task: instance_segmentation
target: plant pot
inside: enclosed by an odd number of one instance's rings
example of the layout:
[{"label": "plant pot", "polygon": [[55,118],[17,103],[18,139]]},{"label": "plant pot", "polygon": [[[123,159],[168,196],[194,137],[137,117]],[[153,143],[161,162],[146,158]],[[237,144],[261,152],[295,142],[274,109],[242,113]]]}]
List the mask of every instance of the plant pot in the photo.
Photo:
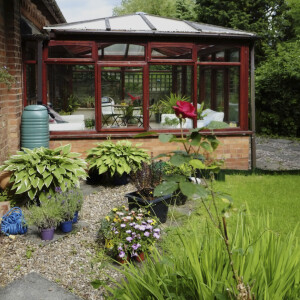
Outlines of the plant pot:
[{"label": "plant pot", "polygon": [[156,198],[153,200],[149,200],[140,196],[137,192],[133,192],[125,195],[128,199],[129,208],[130,210],[134,208],[147,207],[147,209],[149,209],[151,214],[155,216],[159,219],[161,223],[165,223],[167,219],[168,209],[172,196],[172,194],[171,194]]},{"label": "plant pot", "polygon": [[127,173],[123,173],[121,176],[118,174],[114,174],[113,179],[113,184],[118,186],[123,185],[125,185],[129,183],[129,177]]},{"label": "plant pot", "polygon": [[185,204],[187,200],[187,196],[183,195],[180,190],[179,190],[175,192],[172,196],[170,204],[172,205],[176,204],[175,205],[181,206],[179,205],[183,205]]},{"label": "plant pot", "polygon": [[61,231],[65,233],[71,232],[72,230],[72,220],[68,221],[61,222],[60,227]]},{"label": "plant pot", "polygon": [[0,173],[0,186],[2,190],[4,190],[10,185],[12,184],[10,183],[9,183],[12,172],[8,171],[4,171]]},{"label": "plant pot", "polygon": [[118,256],[117,255],[116,260],[121,264],[127,264],[129,261],[129,257],[128,255],[125,259]]},{"label": "plant pot", "polygon": [[155,113],[155,119],[156,123],[161,123],[161,113]]},{"label": "plant pot", "polygon": [[78,213],[80,212],[76,211],[74,214],[74,217],[72,221],[73,224],[78,222]]},{"label": "plant pot", "polygon": [[135,258],[137,262],[141,262],[145,260],[145,256],[144,252],[142,252],[138,254]]},{"label": "plant pot", "polygon": [[44,240],[52,240],[54,236],[54,228],[49,228],[47,229],[41,229],[41,239]]}]

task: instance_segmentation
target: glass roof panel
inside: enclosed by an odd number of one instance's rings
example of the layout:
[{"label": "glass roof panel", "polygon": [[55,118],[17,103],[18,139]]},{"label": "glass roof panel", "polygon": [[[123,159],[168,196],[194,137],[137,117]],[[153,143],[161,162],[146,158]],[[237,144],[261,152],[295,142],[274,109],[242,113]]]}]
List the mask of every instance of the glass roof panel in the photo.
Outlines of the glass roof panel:
[{"label": "glass roof panel", "polygon": [[114,17],[109,19],[112,31],[115,30],[125,30],[136,31],[143,30],[141,31],[150,30],[149,26],[147,25],[139,15],[129,15],[131,16],[126,16]]}]

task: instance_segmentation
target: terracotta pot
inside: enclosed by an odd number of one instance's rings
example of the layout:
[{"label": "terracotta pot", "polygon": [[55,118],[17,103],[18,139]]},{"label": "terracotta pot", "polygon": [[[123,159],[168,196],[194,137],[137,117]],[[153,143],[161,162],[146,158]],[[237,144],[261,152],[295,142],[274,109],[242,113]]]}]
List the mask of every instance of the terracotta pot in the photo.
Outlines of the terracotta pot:
[{"label": "terracotta pot", "polygon": [[129,256],[125,257],[125,259],[118,256],[117,255],[116,259],[119,263],[123,264],[127,264],[129,261]]},{"label": "terracotta pot", "polygon": [[0,173],[0,185],[1,189],[5,190],[9,185],[11,185],[11,183],[9,183],[9,182],[12,172],[8,171],[4,171]]},{"label": "terracotta pot", "polygon": [[135,257],[136,261],[141,262],[145,260],[145,256],[144,252],[142,252],[138,254],[139,255]]}]

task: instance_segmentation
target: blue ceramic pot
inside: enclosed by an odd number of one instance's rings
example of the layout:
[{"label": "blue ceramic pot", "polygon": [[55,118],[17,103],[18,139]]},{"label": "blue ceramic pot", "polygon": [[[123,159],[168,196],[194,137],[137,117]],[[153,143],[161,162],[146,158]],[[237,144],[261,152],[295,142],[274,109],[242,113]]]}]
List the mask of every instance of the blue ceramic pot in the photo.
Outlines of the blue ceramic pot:
[{"label": "blue ceramic pot", "polygon": [[72,231],[72,223],[73,225],[72,219],[71,221],[67,221],[61,222],[60,227],[61,231],[65,233],[67,233],[71,231]]}]

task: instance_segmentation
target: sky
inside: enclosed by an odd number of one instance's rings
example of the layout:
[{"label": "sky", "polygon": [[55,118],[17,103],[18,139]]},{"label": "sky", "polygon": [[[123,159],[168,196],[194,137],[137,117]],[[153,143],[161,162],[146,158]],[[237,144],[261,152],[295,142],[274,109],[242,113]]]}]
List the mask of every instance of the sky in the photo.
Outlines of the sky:
[{"label": "sky", "polygon": [[120,5],[121,0],[56,0],[56,1],[62,12],[67,22],[73,22],[87,20],[100,18],[112,16],[112,11],[115,6]]}]

